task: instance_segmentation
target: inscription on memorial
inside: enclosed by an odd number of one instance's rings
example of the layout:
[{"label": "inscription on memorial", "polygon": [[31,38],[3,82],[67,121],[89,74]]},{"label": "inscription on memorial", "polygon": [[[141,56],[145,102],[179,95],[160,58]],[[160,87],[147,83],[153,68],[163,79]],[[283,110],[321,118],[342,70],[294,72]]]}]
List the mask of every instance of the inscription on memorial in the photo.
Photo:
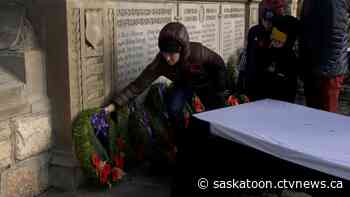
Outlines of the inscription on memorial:
[{"label": "inscription on memorial", "polygon": [[204,13],[204,9],[202,5],[198,4],[187,4],[184,3],[179,5],[179,10],[181,21],[186,27],[188,31],[190,39],[190,41],[198,42],[202,42],[201,35],[201,23],[203,20]]},{"label": "inscription on memorial", "polygon": [[219,47],[219,17],[220,5],[212,3],[213,4],[195,4],[183,3],[179,6],[180,12],[181,22],[185,25],[188,31],[190,36],[190,40],[196,42],[200,42],[204,45],[218,53],[220,52]]},{"label": "inscription on memorial", "polygon": [[237,49],[242,48],[244,44],[244,40],[245,14],[245,9],[243,4],[238,4],[236,3],[232,4],[223,4],[222,7],[221,34],[222,52],[221,54],[226,62],[231,55],[235,55],[237,53]]},{"label": "inscription on memorial", "polygon": [[204,4],[204,20],[200,27],[202,28],[201,35],[202,43],[209,48],[213,50],[218,53],[220,53],[219,46],[219,16],[220,8],[219,4]]},{"label": "inscription on memorial", "polygon": [[104,74],[104,37],[105,33],[104,28],[103,13],[102,9],[84,9],[85,17],[84,24],[84,33],[85,37],[83,45],[85,49],[85,53],[83,57],[82,77],[83,85],[83,102],[84,108],[87,108],[99,105],[104,96],[104,83],[105,85]]},{"label": "inscription on memorial", "polygon": [[116,47],[115,52],[116,64],[115,65],[116,77],[115,81],[117,83],[115,87],[117,92],[121,90],[137,77],[153,59],[159,51],[157,44],[158,44],[158,36],[159,32],[164,25],[174,20],[176,4],[168,3],[147,3],[125,2],[119,2],[115,11],[115,26],[114,31]]},{"label": "inscription on memorial", "polygon": [[70,33],[69,40],[70,44],[74,47],[70,47],[70,58],[71,63],[70,70],[70,88],[71,100],[72,114],[76,114],[81,110],[82,106],[82,97],[81,76],[80,78],[81,72],[81,24],[80,26],[81,11],[79,8],[75,8],[70,10],[70,13],[72,20],[70,20],[69,27]]},{"label": "inscription on memorial", "polygon": [[86,9],[85,12],[85,44],[86,53],[85,55],[86,57],[99,56],[103,55],[103,22],[102,18],[103,14],[101,9]]}]

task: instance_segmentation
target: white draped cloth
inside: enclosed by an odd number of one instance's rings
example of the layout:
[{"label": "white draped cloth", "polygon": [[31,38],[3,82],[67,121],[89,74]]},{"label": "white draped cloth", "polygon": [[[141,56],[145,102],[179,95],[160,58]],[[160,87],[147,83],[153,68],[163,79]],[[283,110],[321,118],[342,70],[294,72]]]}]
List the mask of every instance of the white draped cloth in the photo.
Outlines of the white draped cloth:
[{"label": "white draped cloth", "polygon": [[268,99],[236,106],[218,109],[193,115],[197,118],[210,123],[210,129],[213,134],[227,139],[256,149],[275,156],[282,159],[344,179],[350,180],[350,117],[314,109],[299,105]]}]

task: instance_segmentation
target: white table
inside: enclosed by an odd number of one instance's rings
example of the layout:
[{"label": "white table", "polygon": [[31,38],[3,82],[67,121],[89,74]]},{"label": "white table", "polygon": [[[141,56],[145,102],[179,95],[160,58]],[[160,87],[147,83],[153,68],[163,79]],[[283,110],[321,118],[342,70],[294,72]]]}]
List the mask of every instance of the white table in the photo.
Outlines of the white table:
[{"label": "white table", "polygon": [[328,112],[318,110],[299,105],[268,99],[249,103],[205,112],[193,115],[199,119],[210,123],[210,129],[213,134],[224,138],[259,150],[285,160],[313,169],[335,176],[350,180],[350,117]]}]

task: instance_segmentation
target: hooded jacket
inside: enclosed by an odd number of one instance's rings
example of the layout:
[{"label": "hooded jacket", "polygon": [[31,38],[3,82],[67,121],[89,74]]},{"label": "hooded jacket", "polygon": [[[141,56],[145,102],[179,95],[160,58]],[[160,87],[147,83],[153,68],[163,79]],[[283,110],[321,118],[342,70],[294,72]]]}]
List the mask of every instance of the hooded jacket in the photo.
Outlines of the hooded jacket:
[{"label": "hooded jacket", "polygon": [[209,103],[203,103],[209,105],[209,108],[214,108],[223,106],[225,102],[224,96],[224,92],[226,88],[226,67],[224,61],[218,54],[199,43],[189,41],[189,35],[184,25],[176,22],[172,22],[163,27],[159,34],[158,43],[160,49],[161,45],[169,41],[176,41],[181,46],[180,59],[176,65],[170,66],[159,52],[154,59],[136,79],[132,82],[123,90],[113,97],[113,102],[120,106],[124,105],[131,99],[142,93],[152,82],[160,76],[165,76],[174,82],[176,86],[188,87],[192,89],[203,99],[209,101]]},{"label": "hooded jacket", "polygon": [[304,0],[301,16],[300,52],[300,56],[303,63],[303,67],[307,73],[312,73],[318,76],[324,76],[329,78],[345,74],[347,70],[348,61],[347,57],[348,37],[347,31],[348,27],[349,11],[349,0]]}]

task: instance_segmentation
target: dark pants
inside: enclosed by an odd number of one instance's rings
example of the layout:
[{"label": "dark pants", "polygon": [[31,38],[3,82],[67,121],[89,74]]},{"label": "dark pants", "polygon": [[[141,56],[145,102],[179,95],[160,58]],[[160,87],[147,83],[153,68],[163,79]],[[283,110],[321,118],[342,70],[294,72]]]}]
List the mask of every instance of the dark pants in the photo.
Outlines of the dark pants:
[{"label": "dark pants", "polygon": [[180,115],[181,115],[183,109],[186,103],[186,102],[191,101],[192,95],[193,97],[193,92],[191,89],[182,87],[178,87],[174,86],[174,87],[168,94],[166,98],[167,108],[169,115],[172,118],[176,118]]}]

